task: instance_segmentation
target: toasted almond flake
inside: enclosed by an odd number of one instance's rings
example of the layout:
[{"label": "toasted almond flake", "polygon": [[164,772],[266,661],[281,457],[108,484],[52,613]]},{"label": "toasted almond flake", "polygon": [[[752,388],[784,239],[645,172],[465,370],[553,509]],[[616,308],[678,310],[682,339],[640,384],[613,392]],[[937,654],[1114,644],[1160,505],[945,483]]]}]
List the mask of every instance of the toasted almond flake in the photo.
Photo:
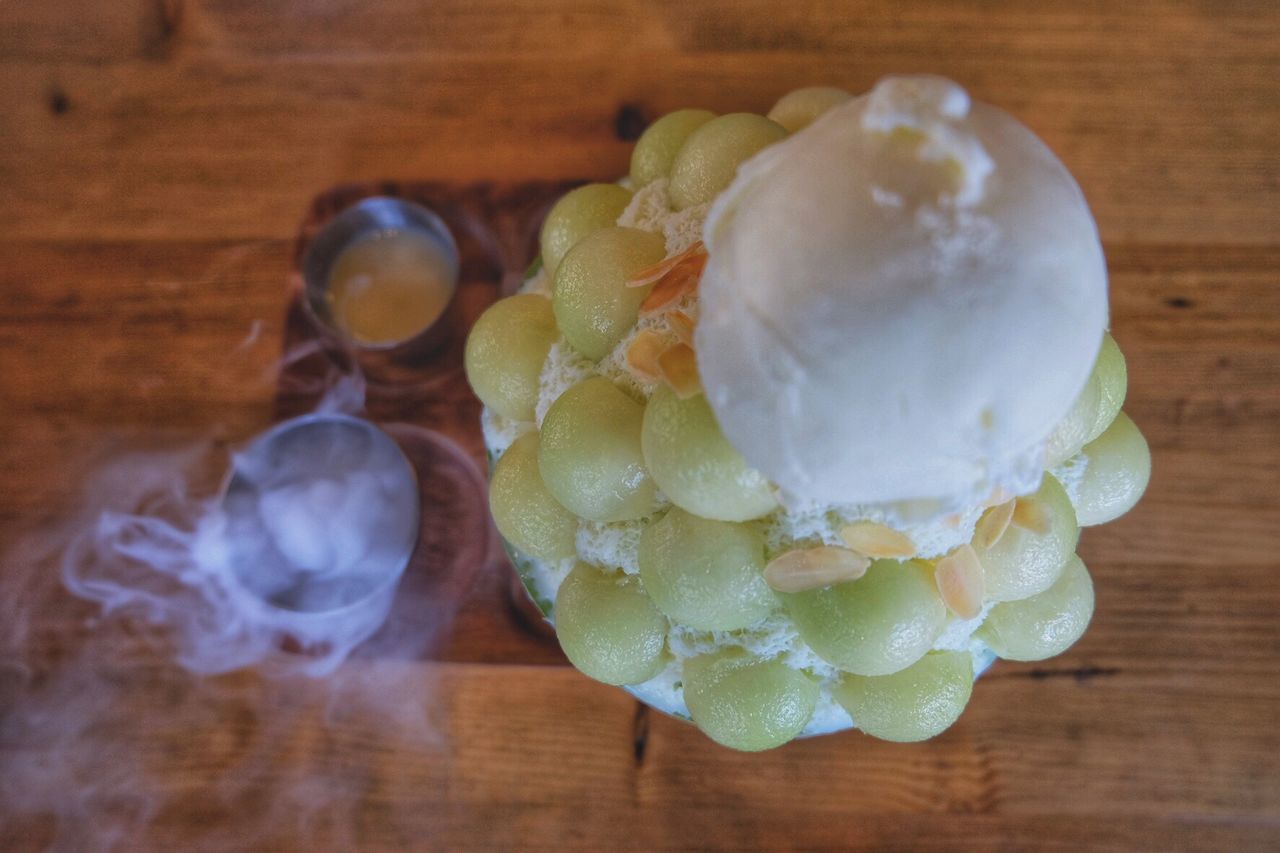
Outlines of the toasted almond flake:
[{"label": "toasted almond flake", "polygon": [[850,548],[873,559],[890,558],[910,558],[916,554],[916,548],[913,542],[904,534],[880,523],[868,521],[857,521],[844,526],[840,532],[842,538]]},{"label": "toasted almond flake", "polygon": [[627,287],[641,287],[656,282],[687,259],[706,255],[706,250],[702,241],[697,241],[684,251],[669,257],[656,264],[641,270],[629,277],[626,283]]},{"label": "toasted almond flake", "polygon": [[777,591],[787,593],[800,592],[855,580],[863,576],[870,564],[870,560],[865,556],[846,549],[832,546],[821,546],[812,548],[792,550],[777,557],[766,566],[764,577],[769,586]]},{"label": "toasted almond flake", "polygon": [[696,292],[707,257],[703,255],[683,260],[654,284],[652,289],[640,306],[639,312],[641,316],[652,315],[675,303],[687,295]]},{"label": "toasted almond flake", "polygon": [[628,370],[636,378],[644,382],[657,382],[663,379],[658,359],[668,346],[668,341],[660,334],[650,329],[643,329],[636,334],[626,352],[625,359]]},{"label": "toasted almond flake", "polygon": [[682,311],[677,310],[667,313],[667,324],[680,342],[693,346],[693,338],[695,322],[689,315]]},{"label": "toasted almond flake", "polygon": [[974,549],[968,544],[957,547],[936,563],[935,579],[941,598],[949,610],[964,619],[971,619],[980,614],[985,592],[984,569]]},{"label": "toasted almond flake", "polygon": [[658,358],[659,369],[663,379],[669,384],[680,399],[688,399],[703,391],[697,368],[695,351],[686,344],[677,343],[665,350]]},{"label": "toasted almond flake", "polygon": [[995,545],[1003,535],[1011,522],[1015,509],[1015,500],[1010,500],[986,510],[977,522],[973,539],[973,546],[983,549],[987,549]]},{"label": "toasted almond flake", "polygon": [[1021,496],[1014,501],[1015,506],[1012,515],[1012,523],[1016,526],[1041,535],[1048,533],[1051,525],[1051,511],[1043,502]]},{"label": "toasted almond flake", "polygon": [[952,513],[947,515],[943,519],[943,523],[948,527],[954,529],[958,529],[965,518],[961,513]]}]

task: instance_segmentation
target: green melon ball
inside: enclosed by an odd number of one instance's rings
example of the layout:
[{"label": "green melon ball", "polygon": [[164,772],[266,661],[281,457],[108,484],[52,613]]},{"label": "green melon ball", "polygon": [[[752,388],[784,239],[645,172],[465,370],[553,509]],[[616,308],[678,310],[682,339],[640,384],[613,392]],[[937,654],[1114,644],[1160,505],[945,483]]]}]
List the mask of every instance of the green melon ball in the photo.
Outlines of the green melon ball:
[{"label": "green melon ball", "polygon": [[766,116],[781,125],[790,133],[794,133],[806,127],[827,111],[852,99],[852,95],[844,89],[822,86],[795,89],[780,98]]},{"label": "green melon ball", "polygon": [[687,659],[683,666],[684,696],[693,721],[705,734],[724,746],[743,751],[760,751],[784,744],[800,733],[811,719],[819,693],[819,686],[810,677],[776,660],[767,660],[730,648],[716,653]]},{"label": "green melon ball", "polygon": [[474,324],[466,343],[464,361],[467,378],[476,394],[485,405],[502,416],[521,421],[534,420],[541,371],[551,346],[559,336],[551,302],[541,295],[522,294],[501,299],[489,307]]},{"label": "green melon ball", "polygon": [[559,199],[547,214],[540,233],[540,251],[546,270],[553,275],[569,250],[584,238],[597,230],[614,225],[631,200],[632,192],[616,184],[592,183],[572,190]]},{"label": "green melon ball", "polygon": [[1011,524],[997,542],[988,549],[975,545],[975,550],[983,566],[986,596],[997,601],[1007,601],[1030,597],[1047,589],[1056,581],[1066,563],[1074,552],[1079,532],[1075,511],[1064,489],[1052,475],[1046,473],[1037,492],[1030,497],[1031,501],[1039,503],[1048,516],[1048,530],[1042,533]]},{"label": "green melon ball", "polygon": [[930,649],[946,624],[947,612],[936,588],[929,565],[919,561],[876,560],[861,579],[824,588],[781,596],[802,638],[822,659],[843,670],[861,675],[888,675],[904,669],[919,660]]},{"label": "green melon ball", "polygon": [[683,109],[666,114],[651,124],[640,137],[633,149],[630,168],[630,176],[635,188],[643,187],[655,180],[668,176],[678,151],[692,132],[715,117],[714,112],[698,109]]},{"label": "green melon ball", "polygon": [[543,420],[538,459],[540,471],[547,488],[557,501],[576,515],[595,521],[624,521],[644,517],[657,509],[657,490],[645,467],[640,442],[643,408],[606,378],[597,376],[583,380],[565,391],[549,408]]},{"label": "green melon ball", "polygon": [[763,533],[755,526],[704,519],[675,508],[645,527],[641,535],[638,553],[641,580],[656,605],[672,620],[700,630],[723,631],[745,628],[766,616],[778,602],[763,578],[765,545]]},{"label": "green melon ball", "polygon": [[1090,377],[1068,413],[1056,426],[1047,443],[1046,454],[1046,467],[1053,467],[1078,454],[1086,444],[1093,441],[1108,427],[1118,414],[1125,398],[1127,387],[1127,371],[1124,357],[1111,335],[1105,334]]},{"label": "green melon ball", "polygon": [[1057,424],[1048,439],[1046,449],[1046,467],[1054,467],[1078,453],[1087,441],[1098,419],[1101,400],[1100,389],[1097,381],[1092,374],[1066,414]]},{"label": "green melon ball", "polygon": [[517,439],[498,460],[491,478],[489,494],[491,512],[499,532],[513,546],[528,555],[543,560],[560,560],[575,556],[578,518],[562,506],[545,486],[538,465],[539,436],[537,432],[529,432]]},{"label": "green melon ball", "polygon": [[651,474],[661,490],[679,507],[705,518],[727,521],[744,521],[764,516],[778,507],[771,486],[763,474],[747,465],[746,461],[724,436],[704,395],[682,400],[665,384],[655,390],[646,406],[642,434],[642,449]]},{"label": "green melon ball", "polygon": [[627,287],[625,282],[634,274],[663,260],[666,253],[664,239],[660,235],[632,228],[608,227],[596,231],[575,245],[560,265],[555,278],[552,301],[556,321],[561,331],[572,346],[589,359],[598,360],[609,354],[636,324],[640,306],[653,286]]},{"label": "green melon ball", "polygon": [[891,675],[869,677],[845,674],[833,690],[833,696],[849,713],[857,727],[867,734],[880,739],[898,742],[916,742],[931,738],[950,727],[960,716],[971,695],[974,677],[971,655],[967,652],[942,651],[929,653],[907,668]]},{"label": "green melon ball", "polygon": [[733,113],[710,120],[691,133],[675,157],[670,174],[670,198],[675,209],[682,210],[711,201],[732,182],[740,165],[764,148],[787,137],[787,130],[777,123],[759,115],[747,113]]},{"label": "green melon ball", "polygon": [[1119,517],[1133,508],[1146,490],[1151,472],[1151,456],[1146,440],[1131,419],[1121,412],[1100,436],[1084,448],[1087,461],[1077,494],[1076,509],[1081,526],[1090,526],[1108,522]]},{"label": "green melon ball", "polygon": [[1089,573],[1080,558],[1073,555],[1057,580],[1050,588],[1030,598],[998,604],[991,610],[977,634],[1001,658],[1022,661],[1038,661],[1061,654],[1082,636],[1092,616],[1094,605],[1094,593]]},{"label": "green melon ball", "polygon": [[636,577],[602,570],[584,563],[578,563],[559,587],[554,608],[556,633],[562,649],[574,666],[593,679],[612,685],[635,684],[654,678],[665,664],[664,651],[667,621],[653,605]]}]

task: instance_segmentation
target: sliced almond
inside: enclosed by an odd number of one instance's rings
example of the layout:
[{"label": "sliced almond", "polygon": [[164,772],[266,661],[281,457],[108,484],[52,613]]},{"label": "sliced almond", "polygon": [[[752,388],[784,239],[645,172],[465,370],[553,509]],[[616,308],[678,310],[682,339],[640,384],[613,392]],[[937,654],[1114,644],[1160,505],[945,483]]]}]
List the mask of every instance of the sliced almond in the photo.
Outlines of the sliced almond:
[{"label": "sliced almond", "polygon": [[652,289],[641,304],[639,311],[641,316],[651,316],[676,303],[687,295],[696,292],[707,258],[704,254],[684,259],[655,283]]},{"label": "sliced almond", "polygon": [[656,264],[641,270],[629,277],[626,283],[627,287],[641,287],[656,282],[681,263],[690,258],[706,255],[706,250],[702,241],[697,241],[687,249],[671,256]]},{"label": "sliced almond", "polygon": [[1014,501],[1015,506],[1012,515],[1012,523],[1016,526],[1041,535],[1048,533],[1051,525],[1051,511],[1046,505],[1031,498],[1021,497]]},{"label": "sliced almond", "polygon": [[1011,522],[1015,511],[1015,501],[1010,500],[986,510],[979,519],[976,525],[973,540],[974,546],[985,550],[995,545],[1003,535]]},{"label": "sliced almond", "polygon": [[968,544],[959,546],[937,562],[935,570],[935,581],[942,599],[949,610],[964,619],[975,618],[981,611],[985,590],[984,572],[982,564],[973,548]]},{"label": "sliced almond", "polygon": [[916,548],[913,542],[904,534],[880,523],[869,521],[857,521],[844,526],[839,533],[849,547],[858,552],[874,559],[890,558],[901,559],[910,558],[916,554]]},{"label": "sliced almond", "polygon": [[702,392],[702,386],[697,368],[695,351],[686,344],[677,343],[665,350],[658,358],[658,366],[662,377],[672,388],[679,399],[688,399]]},{"label": "sliced almond", "polygon": [[764,578],[772,589],[786,593],[800,592],[855,580],[863,576],[871,563],[867,557],[847,549],[831,546],[820,546],[812,548],[792,550],[770,561],[764,572]]},{"label": "sliced almond", "polygon": [[679,341],[692,347],[695,322],[689,315],[682,311],[676,310],[668,313],[666,317],[668,325]]},{"label": "sliced almond", "polygon": [[669,344],[665,337],[649,328],[637,332],[626,352],[625,358],[628,371],[638,379],[644,382],[658,382],[663,378],[658,360]]}]

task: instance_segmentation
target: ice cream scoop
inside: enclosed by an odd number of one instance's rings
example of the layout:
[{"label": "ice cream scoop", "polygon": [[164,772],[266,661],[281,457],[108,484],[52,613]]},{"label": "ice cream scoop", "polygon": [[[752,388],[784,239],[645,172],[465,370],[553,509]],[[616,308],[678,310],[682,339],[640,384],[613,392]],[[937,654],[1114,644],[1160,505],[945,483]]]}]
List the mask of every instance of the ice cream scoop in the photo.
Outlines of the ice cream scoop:
[{"label": "ice cream scoop", "polygon": [[1095,223],[1080,189],[1062,163],[1031,131],[1000,109],[973,101],[957,84],[932,76],[886,77],[869,94],[833,108],[811,125],[749,160],[713,206],[703,232],[710,255],[703,280],[695,349],[708,399],[728,440],[793,500],[818,504],[874,503],[926,499],[940,507],[970,505],[996,487],[1031,492],[1042,474],[1044,441],[1086,384],[1108,321],[1106,267]]}]

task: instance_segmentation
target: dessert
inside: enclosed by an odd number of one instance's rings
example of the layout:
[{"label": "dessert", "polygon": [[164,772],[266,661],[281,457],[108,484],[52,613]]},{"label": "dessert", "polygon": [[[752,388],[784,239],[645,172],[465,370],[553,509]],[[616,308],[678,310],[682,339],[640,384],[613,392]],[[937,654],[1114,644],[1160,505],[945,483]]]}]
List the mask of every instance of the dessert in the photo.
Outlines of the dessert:
[{"label": "dessert", "polygon": [[473,329],[466,352],[467,374],[483,403],[494,518],[530,594],[555,627],[566,655],[583,673],[693,722],[717,742],[741,750],[769,749],[793,738],[851,728],[893,741],[925,740],[952,725],[969,700],[975,676],[996,658],[1039,660],[1062,652],[1083,634],[1093,611],[1093,585],[1075,550],[1081,526],[1109,522],[1135,505],[1146,486],[1151,460],[1141,433],[1121,410],[1127,383],[1124,358],[1108,331],[1106,269],[1096,229],[1082,194],[1064,166],[1026,127],[943,78],[889,77],[861,97],[824,86],[784,96],[767,116],[681,110],[656,120],[637,142],[627,179],[575,189],[553,207],[542,230],[542,257],[517,294],[493,305]]}]

